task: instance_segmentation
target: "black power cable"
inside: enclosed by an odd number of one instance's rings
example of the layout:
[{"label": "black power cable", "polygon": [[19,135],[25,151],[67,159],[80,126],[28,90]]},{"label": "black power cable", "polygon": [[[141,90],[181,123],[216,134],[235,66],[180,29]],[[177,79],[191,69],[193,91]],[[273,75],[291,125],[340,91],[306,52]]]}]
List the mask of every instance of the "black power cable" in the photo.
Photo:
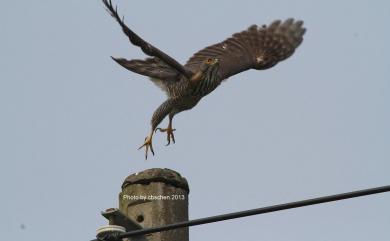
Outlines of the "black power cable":
[{"label": "black power cable", "polygon": [[[381,193],[390,191],[390,185],[374,188],[361,190],[339,194],[304,200],[288,203],[264,207],[260,208],[237,212],[214,216],[203,218],[187,221],[171,224],[164,226],[143,229],[124,233],[115,235],[115,237],[108,237],[104,240],[119,240],[125,238],[142,235],[165,231],[175,229],[186,227],[199,225],[227,220],[272,212],[295,208],[319,204],[329,202],[369,195]],[[95,239],[91,241],[99,241]]]}]

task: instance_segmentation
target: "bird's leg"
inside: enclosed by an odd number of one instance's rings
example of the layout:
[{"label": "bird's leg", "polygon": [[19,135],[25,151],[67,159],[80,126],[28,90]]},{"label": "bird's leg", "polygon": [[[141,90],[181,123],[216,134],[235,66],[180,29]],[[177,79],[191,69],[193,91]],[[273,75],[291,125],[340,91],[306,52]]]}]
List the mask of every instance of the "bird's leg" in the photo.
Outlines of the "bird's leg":
[{"label": "bird's leg", "polygon": [[156,128],[156,132],[158,130],[161,132],[167,132],[167,139],[168,143],[165,145],[168,146],[171,142],[172,139],[173,143],[175,143],[175,138],[173,132],[177,129],[173,129],[172,126],[172,122],[173,116],[171,113],[169,116],[169,123],[167,128]]},{"label": "bird's leg", "polygon": [[146,137],[143,145],[138,148],[138,150],[144,147],[145,147],[145,160],[147,159],[148,155],[149,147],[151,152],[154,156],[154,152],[152,144],[152,139],[154,131],[152,130],[150,134]]},{"label": "bird's leg", "polygon": [[[151,121],[151,130],[150,135],[145,138],[144,144],[140,147],[138,149],[145,147],[145,159],[147,159],[149,148],[152,153],[154,156],[154,152],[152,144],[152,138],[154,133],[157,128],[156,128],[167,115],[171,113],[172,107],[172,102],[174,102],[174,99],[168,99],[160,105],[155,111],[153,114]],[[172,120],[173,116],[170,115],[170,121]]]}]

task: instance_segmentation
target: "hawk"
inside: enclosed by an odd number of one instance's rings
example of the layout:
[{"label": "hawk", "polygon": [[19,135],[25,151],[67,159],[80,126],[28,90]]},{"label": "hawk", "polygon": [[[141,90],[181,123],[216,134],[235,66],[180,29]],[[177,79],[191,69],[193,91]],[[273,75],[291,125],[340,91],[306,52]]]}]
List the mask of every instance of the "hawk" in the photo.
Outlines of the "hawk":
[{"label": "hawk", "polygon": [[[158,130],[167,134],[167,145],[175,141],[172,124],[173,117],[180,112],[193,108],[200,100],[218,87],[221,82],[234,75],[250,69],[263,70],[273,67],[279,62],[291,56],[303,40],[303,36],[306,30],[303,26],[303,21],[297,21],[291,18],[284,21],[277,20],[268,25],[259,26],[255,25],[250,26],[247,30],[234,34],[229,38],[219,43],[207,47],[195,53],[184,66],[165,53],[144,40],[131,30],[118,15],[117,8],[113,6],[111,0],[102,0],[111,16],[116,19],[125,34],[133,45],[140,47],[144,53],[150,57],[143,60],[118,58],[112,57],[118,64],[133,72],[150,77],[151,81],[159,87],[166,93],[168,98],[155,111],[151,120],[151,130],[144,142],[138,149],[145,147],[145,158],[147,159],[149,148],[154,156],[152,142],[153,134]],[[170,119],[167,128],[157,128],[166,115]]]}]

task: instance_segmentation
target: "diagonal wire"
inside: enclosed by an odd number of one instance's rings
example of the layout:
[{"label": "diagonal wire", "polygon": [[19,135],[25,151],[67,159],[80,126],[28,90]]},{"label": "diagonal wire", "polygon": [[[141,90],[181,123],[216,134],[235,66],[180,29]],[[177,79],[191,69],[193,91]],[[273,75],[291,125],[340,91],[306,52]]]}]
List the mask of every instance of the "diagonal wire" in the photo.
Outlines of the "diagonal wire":
[{"label": "diagonal wire", "polygon": [[[254,209],[237,212],[214,216],[203,218],[171,224],[164,226],[155,227],[123,233],[116,236],[115,239],[119,240],[125,238],[136,236],[143,235],[175,229],[199,225],[222,221],[238,218],[267,213],[284,210],[319,204],[353,198],[386,192],[390,192],[390,185],[385,186],[361,190],[316,198],[282,204],[270,206]],[[91,241],[99,241],[95,239]]]}]

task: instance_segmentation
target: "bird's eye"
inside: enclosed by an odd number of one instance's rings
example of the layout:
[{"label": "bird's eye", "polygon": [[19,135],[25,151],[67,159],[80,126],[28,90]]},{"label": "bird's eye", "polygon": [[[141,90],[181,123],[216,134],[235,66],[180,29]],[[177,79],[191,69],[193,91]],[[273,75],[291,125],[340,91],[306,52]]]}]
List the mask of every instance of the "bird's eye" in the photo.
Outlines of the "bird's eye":
[{"label": "bird's eye", "polygon": [[212,58],[208,58],[207,61],[208,64],[212,63]]}]

